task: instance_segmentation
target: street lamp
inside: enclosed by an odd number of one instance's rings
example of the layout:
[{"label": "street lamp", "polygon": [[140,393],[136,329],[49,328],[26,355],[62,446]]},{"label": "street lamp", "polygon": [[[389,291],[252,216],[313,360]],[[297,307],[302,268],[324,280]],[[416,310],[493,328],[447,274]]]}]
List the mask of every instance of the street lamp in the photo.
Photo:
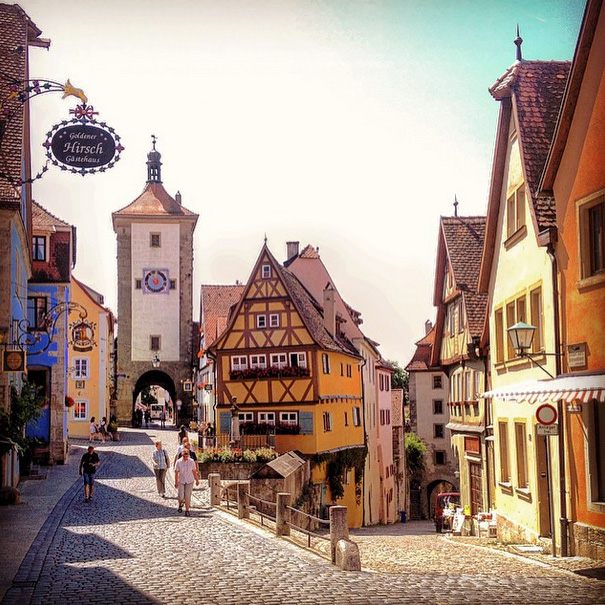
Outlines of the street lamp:
[{"label": "street lamp", "polygon": [[[550,376],[551,379],[555,377],[539,363],[537,362],[529,352],[534,335],[537,328],[522,321],[520,321],[507,329],[508,334],[516,354],[520,357],[526,357]],[[556,353],[541,353],[545,355],[559,355]]]},{"label": "street lamp", "polygon": [[157,353],[155,353],[151,361],[153,368],[158,368],[160,365],[160,359]]}]

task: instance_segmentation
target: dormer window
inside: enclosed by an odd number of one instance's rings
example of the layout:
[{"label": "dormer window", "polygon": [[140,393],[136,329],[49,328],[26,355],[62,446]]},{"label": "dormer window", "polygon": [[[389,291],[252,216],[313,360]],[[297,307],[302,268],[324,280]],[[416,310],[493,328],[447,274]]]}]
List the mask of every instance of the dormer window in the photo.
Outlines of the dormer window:
[{"label": "dormer window", "polygon": [[38,236],[34,235],[32,238],[32,256],[33,260],[38,261],[47,261],[47,253],[46,236]]}]

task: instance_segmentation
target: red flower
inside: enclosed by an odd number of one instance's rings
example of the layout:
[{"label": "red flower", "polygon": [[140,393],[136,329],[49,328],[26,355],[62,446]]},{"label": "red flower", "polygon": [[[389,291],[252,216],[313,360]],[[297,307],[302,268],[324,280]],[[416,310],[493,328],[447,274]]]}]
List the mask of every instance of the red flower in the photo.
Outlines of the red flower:
[{"label": "red flower", "polygon": [[68,396],[65,396],[65,406],[69,408],[73,407],[75,405],[75,401],[72,397]]}]

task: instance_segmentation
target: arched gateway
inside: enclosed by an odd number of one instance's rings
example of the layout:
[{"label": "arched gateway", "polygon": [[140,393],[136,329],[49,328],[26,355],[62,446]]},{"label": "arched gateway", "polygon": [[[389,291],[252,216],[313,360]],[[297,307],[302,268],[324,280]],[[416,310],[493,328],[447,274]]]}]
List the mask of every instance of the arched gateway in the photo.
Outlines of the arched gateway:
[{"label": "arched gateway", "polygon": [[193,237],[198,215],[183,207],[179,192],[173,198],[164,189],[161,179],[161,155],[155,148],[155,137],[153,137],[153,148],[147,156],[148,179],[142,194],[130,204],[112,214],[114,232],[117,237],[118,293],[118,328],[116,374],[117,417],[121,424],[131,423],[137,396],[146,386],[160,386],[169,392],[173,403],[180,400],[182,404],[179,417],[185,419],[191,417],[192,403],[191,399],[192,389],[187,388],[192,374]]}]

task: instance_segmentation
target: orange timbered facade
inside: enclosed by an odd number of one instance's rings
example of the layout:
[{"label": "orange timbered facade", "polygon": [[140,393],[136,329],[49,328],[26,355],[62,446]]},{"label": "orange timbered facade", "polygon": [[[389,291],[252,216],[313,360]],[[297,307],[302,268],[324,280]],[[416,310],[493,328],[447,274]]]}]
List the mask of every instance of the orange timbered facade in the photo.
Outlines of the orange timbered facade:
[{"label": "orange timbered facade", "polygon": [[[276,261],[266,245],[264,245],[240,300],[232,309],[227,327],[210,349],[210,356],[215,359],[217,404],[216,408],[217,432],[224,435],[232,432],[232,413],[237,415],[241,432],[253,430],[275,433],[275,446],[280,454],[294,449],[309,457],[356,448],[364,448],[361,358],[351,342],[338,330],[334,312],[332,290],[327,289],[322,302],[316,301],[291,272]],[[362,502],[357,502],[355,478],[345,477],[344,494],[337,502],[349,506],[349,525],[358,527],[362,521]],[[327,464],[316,460],[312,474],[319,507],[336,502],[327,485]]]}]

